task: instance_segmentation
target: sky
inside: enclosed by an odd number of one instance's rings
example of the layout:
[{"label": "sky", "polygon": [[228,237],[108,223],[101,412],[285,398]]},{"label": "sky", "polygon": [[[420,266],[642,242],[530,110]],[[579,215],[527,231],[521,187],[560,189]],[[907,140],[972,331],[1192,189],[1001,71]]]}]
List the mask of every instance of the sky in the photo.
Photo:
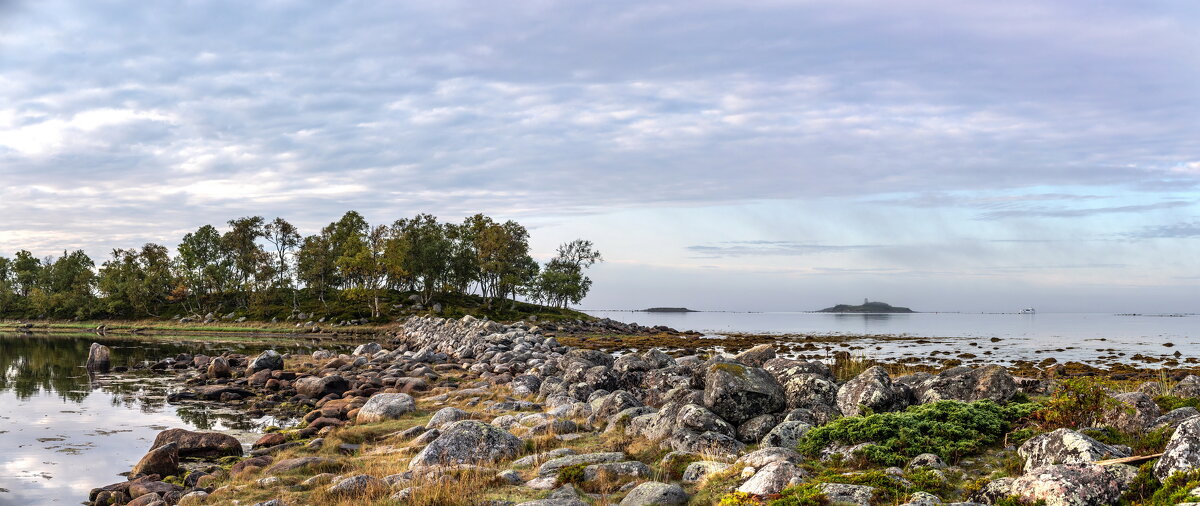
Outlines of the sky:
[{"label": "sky", "polygon": [[0,1],[0,255],[26,249],[44,256],[82,247],[99,262],[114,248],[153,242],[174,246],[186,231],[247,215],[283,216],[310,234],[352,208],[378,224],[426,211],[453,222],[478,212],[528,225],[535,257],[545,261],[559,243],[582,237],[593,241],[606,259],[589,272],[596,285],[580,307],[610,310],[672,305],[711,310],[805,311],[868,298],[928,311],[1008,311],[1033,306],[1045,311],[1200,312],[1200,6],[1193,2],[884,0],[400,2],[318,1]]}]

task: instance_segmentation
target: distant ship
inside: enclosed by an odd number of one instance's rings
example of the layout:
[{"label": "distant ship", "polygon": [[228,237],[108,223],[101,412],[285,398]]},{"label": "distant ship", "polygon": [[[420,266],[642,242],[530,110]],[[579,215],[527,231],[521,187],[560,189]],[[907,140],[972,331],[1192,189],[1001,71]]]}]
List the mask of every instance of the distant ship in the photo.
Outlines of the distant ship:
[{"label": "distant ship", "polygon": [[1036,310],[1033,308],[1025,308],[1020,311],[1020,314],[1036,314]]}]

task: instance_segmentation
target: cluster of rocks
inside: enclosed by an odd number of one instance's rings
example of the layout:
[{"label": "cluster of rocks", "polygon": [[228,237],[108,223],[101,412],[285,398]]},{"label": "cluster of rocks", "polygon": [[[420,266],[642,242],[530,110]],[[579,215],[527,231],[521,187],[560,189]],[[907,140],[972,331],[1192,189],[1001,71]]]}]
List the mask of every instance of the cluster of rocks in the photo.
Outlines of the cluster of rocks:
[{"label": "cluster of rocks", "polygon": [[[543,330],[563,334],[587,334],[591,333],[604,334],[639,335],[665,334],[679,335],[684,333],[670,327],[661,325],[650,327],[639,325],[635,323],[626,323],[606,318],[593,320],[564,320],[552,322],[546,322],[541,325]],[[536,317],[532,320],[536,322]]]},{"label": "cluster of rocks", "polygon": [[[415,398],[436,385],[447,390],[420,400],[433,403],[469,399],[474,413],[448,406],[436,412],[429,422],[394,435],[413,451],[408,472],[388,477],[326,475],[321,483],[332,491],[390,487],[398,501],[413,496],[429,477],[452,471],[488,472],[508,484],[553,492],[533,505],[587,504],[564,479],[563,469],[577,469],[583,484],[603,481],[626,493],[622,505],[684,504],[690,499],[681,484],[649,481],[651,468],[621,452],[575,454],[569,447],[525,456],[530,438],[551,437],[566,443],[589,434],[604,433],[645,441],[669,451],[661,466],[686,461],[682,484],[694,484],[724,473],[737,472],[737,492],[767,497],[811,478],[800,465],[803,459],[793,448],[808,431],[839,417],[902,410],[909,406],[946,400],[1004,402],[1023,391],[1044,391],[1045,383],[1011,376],[1003,367],[956,367],[937,374],[919,373],[893,378],[883,367],[872,367],[841,383],[826,364],[777,357],[771,345],[761,345],[736,355],[672,357],[658,350],[614,356],[598,351],[565,347],[528,321],[507,325],[468,316],[461,319],[413,317],[400,324],[391,350],[376,343],[363,344],[348,355],[319,351],[303,359],[302,372],[285,371],[283,357],[271,350],[254,357],[230,355],[175,361],[171,368],[190,369],[189,389],[171,398],[281,404],[309,406],[296,435],[267,434],[255,444],[250,457],[238,465],[274,470],[331,464],[325,456],[274,461],[276,451],[301,445],[320,446],[326,434],[348,424],[374,423],[403,417],[416,409]],[[1020,477],[993,481],[971,498],[985,505],[1013,495],[1050,504],[1109,504],[1133,480],[1137,470],[1127,465],[1096,465],[1099,459],[1129,456],[1129,448],[1105,445],[1081,433],[1064,429],[1032,438],[1018,449],[1027,471]],[[1189,407],[1163,414],[1144,392],[1117,396],[1123,407],[1105,415],[1105,423],[1128,432],[1170,426],[1178,428],[1155,472],[1161,477],[1200,466],[1200,413]],[[172,456],[183,447],[173,440],[156,445],[146,457],[159,464],[136,467],[124,492],[117,483],[92,494],[117,491],[132,499],[133,483],[149,483],[171,471]],[[833,501],[868,505],[875,491],[869,486],[825,483],[818,486]],[[169,504],[188,493],[211,492],[199,482],[176,491],[151,490]],[[937,455],[919,455],[908,467],[945,468]],[[925,493],[911,504],[941,504],[941,499]],[[856,448],[831,445],[824,454],[851,454]],[[478,380],[464,385],[445,377],[451,372]],[[1184,389],[1200,385],[1199,378],[1180,384]],[[902,481],[903,469],[888,469]]]}]

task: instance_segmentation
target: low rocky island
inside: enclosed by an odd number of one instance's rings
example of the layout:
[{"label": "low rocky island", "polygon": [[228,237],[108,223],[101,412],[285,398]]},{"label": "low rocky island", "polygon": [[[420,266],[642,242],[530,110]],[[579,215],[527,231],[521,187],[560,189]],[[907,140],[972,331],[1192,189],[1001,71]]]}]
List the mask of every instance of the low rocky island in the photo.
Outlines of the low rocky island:
[{"label": "low rocky island", "polygon": [[650,308],[644,309],[640,312],[665,313],[681,313],[696,312],[696,311],[683,307],[654,307]]},{"label": "low rocky island", "polygon": [[904,307],[893,306],[887,303],[875,301],[865,301],[860,305],[839,304],[835,306],[819,310],[818,312],[833,313],[915,313],[910,308]]},{"label": "low rocky island", "polygon": [[954,367],[919,372],[900,364],[875,364],[840,353],[827,362],[778,357],[775,345],[762,344],[731,354],[650,348],[617,354],[565,345],[533,322],[506,324],[466,316],[460,319],[412,316],[381,341],[362,344],[349,353],[181,355],[164,359],[163,374],[175,374],[181,388],[170,398],[177,403],[213,403],[297,420],[293,425],[269,429],[248,449],[217,433],[168,430],[159,435],[125,480],[92,490],[89,504],[251,504],[584,505],[719,504],[725,505],[946,504],[1032,505],[1177,504],[1200,499],[1200,376],[1163,371],[1155,381],[1077,376],[1060,364],[1019,376],[1000,366]]}]

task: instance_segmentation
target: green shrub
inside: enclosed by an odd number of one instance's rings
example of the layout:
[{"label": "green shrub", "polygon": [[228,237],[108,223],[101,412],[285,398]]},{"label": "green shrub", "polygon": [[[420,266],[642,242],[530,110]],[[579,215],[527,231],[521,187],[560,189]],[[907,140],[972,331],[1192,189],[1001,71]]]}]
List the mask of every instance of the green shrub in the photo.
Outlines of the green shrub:
[{"label": "green shrub", "polygon": [[1122,403],[1111,396],[1108,389],[1109,384],[1103,380],[1087,377],[1063,379],[1058,382],[1052,395],[1042,403],[1044,405],[1033,416],[1045,429],[1089,427],[1096,425],[1106,411],[1124,407]]},{"label": "green shrub", "polygon": [[[806,483],[785,488],[781,493],[779,498],[773,500],[768,503],[769,506],[824,506],[829,504],[829,500],[817,485],[813,483]],[[721,502],[722,506],[725,506],[726,502]]]},{"label": "green shrub", "polygon": [[798,451],[809,456],[817,456],[825,447],[835,443],[850,445],[869,443],[857,455],[873,463],[886,466],[900,466],[920,453],[933,453],[945,460],[955,463],[961,457],[977,453],[999,442],[1013,422],[1028,415],[1038,407],[1034,404],[1011,404],[1002,406],[990,401],[967,403],[956,401],[939,401],[934,403],[910,407],[904,412],[874,414],[867,416],[845,417],[809,431],[798,445]]},{"label": "green shrub", "polygon": [[1156,460],[1144,464],[1139,467],[1138,473],[1133,482],[1128,485],[1121,498],[1121,503],[1132,504],[1139,504],[1151,498],[1154,494],[1162,485],[1153,474],[1153,470]]},{"label": "green shrub", "polygon": [[1165,412],[1184,407],[1191,407],[1200,409],[1200,398],[1184,398],[1168,395],[1161,395],[1154,398],[1155,403]]},{"label": "green shrub", "polygon": [[1189,472],[1175,474],[1167,478],[1148,500],[1137,504],[1149,506],[1164,506],[1197,501],[1200,497],[1190,495],[1189,492],[1200,485],[1200,470],[1194,470]]},{"label": "green shrub", "polygon": [[575,465],[567,466],[560,469],[557,475],[558,482],[562,484],[582,484],[584,481],[584,472],[585,464],[577,464]]}]

